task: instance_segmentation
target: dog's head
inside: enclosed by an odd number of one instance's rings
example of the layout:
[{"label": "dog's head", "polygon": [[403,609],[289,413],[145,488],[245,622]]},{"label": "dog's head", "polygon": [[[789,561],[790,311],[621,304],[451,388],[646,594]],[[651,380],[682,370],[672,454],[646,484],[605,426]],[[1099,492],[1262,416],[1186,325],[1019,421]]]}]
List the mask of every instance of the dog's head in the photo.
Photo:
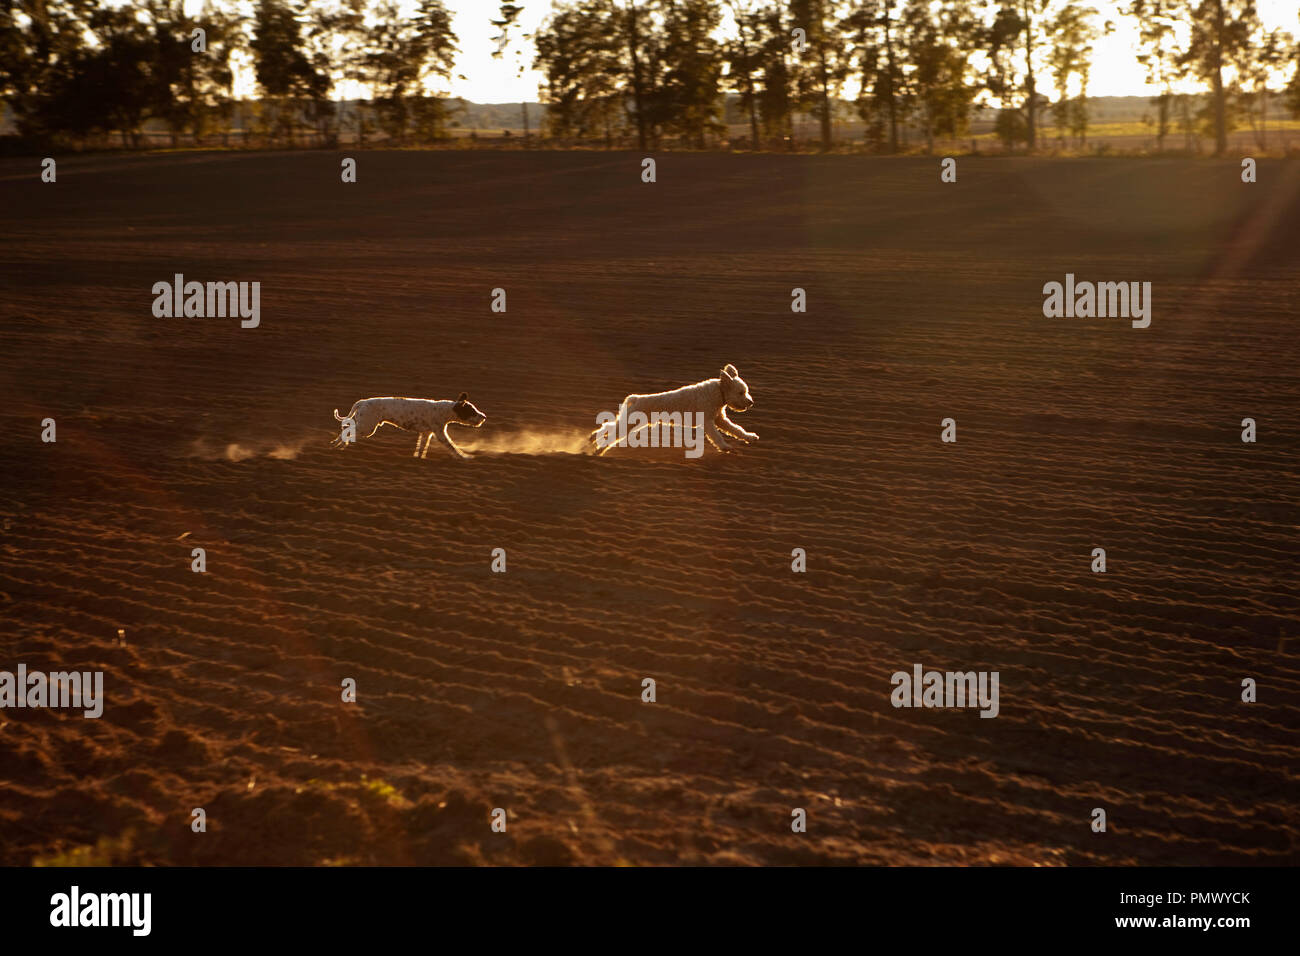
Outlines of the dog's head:
[{"label": "dog's head", "polygon": [[486,416],[475,406],[469,401],[466,392],[462,392],[454,403],[453,414],[458,423],[472,427],[480,427],[486,420]]},{"label": "dog's head", "polygon": [[754,401],[751,396],[747,384],[740,378],[734,365],[728,364],[720,372],[720,379],[724,403],[732,410],[738,412],[743,412],[753,407]]}]

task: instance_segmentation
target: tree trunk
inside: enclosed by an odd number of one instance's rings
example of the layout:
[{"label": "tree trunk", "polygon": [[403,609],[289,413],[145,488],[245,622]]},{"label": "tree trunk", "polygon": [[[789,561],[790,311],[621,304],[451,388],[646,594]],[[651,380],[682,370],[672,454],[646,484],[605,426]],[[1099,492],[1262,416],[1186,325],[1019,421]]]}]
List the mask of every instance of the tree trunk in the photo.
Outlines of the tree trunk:
[{"label": "tree trunk", "polygon": [[883,17],[884,30],[887,58],[887,67],[889,71],[888,92],[889,97],[888,108],[890,127],[890,153],[897,154],[899,145],[898,138],[898,127],[894,81],[896,74],[888,5],[886,5]]},{"label": "tree trunk", "polygon": [[633,0],[629,0],[628,18],[629,22],[629,45],[633,69],[634,99],[635,104],[639,147],[643,153],[647,148],[647,136],[643,106],[642,78],[638,52],[639,40],[636,11]]},{"label": "tree trunk", "polygon": [[753,66],[750,60],[748,44],[744,31],[743,22],[737,13],[737,23],[746,73],[746,85],[751,127],[752,149],[757,149],[759,137],[756,103],[753,78]]},{"label": "tree trunk", "polygon": [[820,120],[822,144],[823,151],[829,151],[831,147],[831,108],[829,94],[829,80],[824,48],[825,37],[819,45],[819,77],[821,88],[822,107]]},{"label": "tree trunk", "polygon": [[1036,147],[1036,96],[1032,62],[1032,13],[1027,0],[1023,7],[1025,23],[1026,80],[1027,92],[1027,108],[1026,112],[1028,149],[1032,153]]},{"label": "tree trunk", "polygon": [[1222,155],[1227,149],[1226,137],[1225,94],[1222,77],[1222,47],[1225,27],[1224,20],[1223,0],[1215,0],[1215,33],[1213,47],[1213,74],[1212,79],[1215,115],[1216,156]]},{"label": "tree trunk", "polygon": [[[784,133],[787,151],[795,150],[795,131],[793,119],[794,108],[788,95],[790,88],[791,79],[786,52],[787,48],[786,43],[781,43],[778,48],[781,53],[781,61],[783,74],[786,84],[786,95],[783,102],[784,115],[781,119],[781,127]],[[775,7],[777,21],[784,33],[785,22],[784,9],[781,2],[777,0]]]},{"label": "tree trunk", "polygon": [[1268,91],[1266,85],[1260,88],[1260,137],[1259,141],[1261,150],[1266,148],[1266,115]]},{"label": "tree trunk", "polygon": [[1168,131],[1168,125],[1169,115],[1171,111],[1171,95],[1167,88],[1162,94],[1159,101],[1159,120],[1157,138],[1157,151],[1163,151],[1163,143]]}]

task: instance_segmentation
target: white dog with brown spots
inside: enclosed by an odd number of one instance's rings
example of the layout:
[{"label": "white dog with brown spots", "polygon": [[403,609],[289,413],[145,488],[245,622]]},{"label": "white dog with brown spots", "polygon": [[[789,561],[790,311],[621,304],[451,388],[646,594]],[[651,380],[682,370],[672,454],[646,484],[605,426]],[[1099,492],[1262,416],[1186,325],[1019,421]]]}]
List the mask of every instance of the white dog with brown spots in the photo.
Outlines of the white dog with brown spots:
[{"label": "white dog with brown spots", "polygon": [[371,437],[381,425],[387,424],[417,433],[417,442],[413,456],[425,458],[434,437],[460,458],[472,457],[459,449],[450,439],[447,430],[451,424],[478,428],[486,421],[486,416],[468,400],[467,393],[462,392],[456,400],[435,400],[400,397],[373,397],[356,402],[346,416],[340,416],[337,407],[334,411],[334,419],[344,423],[344,430],[330,443],[336,448],[352,443],[344,438],[347,423],[352,422],[359,437]]},{"label": "white dog with brown spots", "polygon": [[701,426],[704,434],[714,446],[723,451],[731,449],[726,437],[746,443],[758,440],[759,436],[737,424],[727,416],[727,411],[744,412],[755,406],[748,387],[734,365],[728,364],[720,370],[719,376],[666,392],[628,395],[620,405],[617,415],[605,412],[597,416],[598,426],[589,437],[602,455],[640,431],[657,425],[682,428],[684,433]]}]

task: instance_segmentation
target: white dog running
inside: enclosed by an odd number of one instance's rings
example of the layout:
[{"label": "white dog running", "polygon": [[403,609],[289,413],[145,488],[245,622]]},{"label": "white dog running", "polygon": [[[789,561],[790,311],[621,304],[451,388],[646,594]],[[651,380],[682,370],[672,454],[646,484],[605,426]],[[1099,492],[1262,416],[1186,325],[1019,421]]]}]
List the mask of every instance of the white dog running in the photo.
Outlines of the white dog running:
[{"label": "white dog running", "polygon": [[[725,451],[731,448],[724,435],[746,443],[758,440],[759,436],[736,424],[726,414],[728,408],[736,412],[743,412],[755,406],[747,385],[740,377],[734,365],[728,364],[720,372],[719,376],[669,391],[651,394],[631,394],[624,399],[616,416],[604,412],[597,418],[608,417],[588,436],[600,449],[601,456],[640,430],[657,424],[690,427],[697,418],[702,421],[704,434],[719,449]],[[645,421],[629,426],[629,418],[638,413]]]},{"label": "white dog running", "polygon": [[[378,397],[361,400],[354,404],[346,416],[340,416],[337,407],[334,411],[334,418],[341,422],[352,421],[359,437],[371,437],[381,425],[388,424],[418,433],[414,456],[424,458],[435,436],[455,454],[462,458],[472,457],[455,446],[446,431],[452,423],[468,427],[480,427],[486,419],[485,415],[467,399],[467,393],[462,392],[455,401],[394,397]],[[347,445],[341,434],[330,443],[336,447]]]}]

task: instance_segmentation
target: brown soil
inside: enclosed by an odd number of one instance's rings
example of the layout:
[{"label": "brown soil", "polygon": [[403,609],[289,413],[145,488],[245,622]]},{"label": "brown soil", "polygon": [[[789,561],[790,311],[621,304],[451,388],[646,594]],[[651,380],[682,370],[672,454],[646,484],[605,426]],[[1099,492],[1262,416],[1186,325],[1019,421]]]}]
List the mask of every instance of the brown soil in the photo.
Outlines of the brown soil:
[{"label": "brown soil", "polygon": [[[1300,731],[1300,338],[1300,163],[1261,161],[1258,184],[1240,183],[1238,161],[962,159],[957,184],[940,184],[937,159],[663,154],[656,184],[641,183],[639,154],[359,152],[359,183],[342,185],[335,153],[69,157],[46,185],[34,159],[0,162],[0,622],[0,670],[103,669],[107,704],[99,721],[52,710],[0,710],[0,863],[23,864],[89,844],[114,861],[181,864],[454,863],[796,863],[1275,864],[1297,862]],[[758,404],[739,419],[762,439],[734,455],[575,455],[596,417],[623,397],[708,377],[736,363]],[[490,421],[456,437],[475,459],[413,458],[414,436],[387,428],[352,450],[332,450],[333,412],[372,394],[452,398],[465,389]],[[155,319],[151,286],[179,272],[198,280],[261,281],[261,328],[242,330],[236,319]],[[1000,713],[891,707],[890,674],[913,667],[1000,672]],[[1152,281],[1154,320],[1044,318],[1041,287],[1070,271],[1080,279]],[[791,288],[807,289],[808,314],[790,312]],[[489,311],[492,288],[508,290],[508,313]],[[939,442],[942,418],[957,420],[957,444]],[[808,573],[791,573],[791,549],[806,548]],[[1108,573],[1091,573],[1092,548],[1107,549]],[[1257,419],[1259,442],[1240,441],[1242,418]],[[791,809],[807,810],[808,833],[791,833]],[[1092,808],[1108,811],[1108,833],[1091,832]],[[40,442],[42,418],[57,420],[57,443]],[[1258,681],[1258,703],[1240,701],[1242,679]],[[206,549],[207,573],[191,572],[191,548]],[[207,833],[190,832],[194,807],[207,810]],[[507,550],[507,573],[490,571],[492,549]],[[489,829],[496,807],[508,811],[507,833]],[[657,703],[641,702],[644,677],[657,681]],[[360,701],[339,700],[350,676]]]}]

